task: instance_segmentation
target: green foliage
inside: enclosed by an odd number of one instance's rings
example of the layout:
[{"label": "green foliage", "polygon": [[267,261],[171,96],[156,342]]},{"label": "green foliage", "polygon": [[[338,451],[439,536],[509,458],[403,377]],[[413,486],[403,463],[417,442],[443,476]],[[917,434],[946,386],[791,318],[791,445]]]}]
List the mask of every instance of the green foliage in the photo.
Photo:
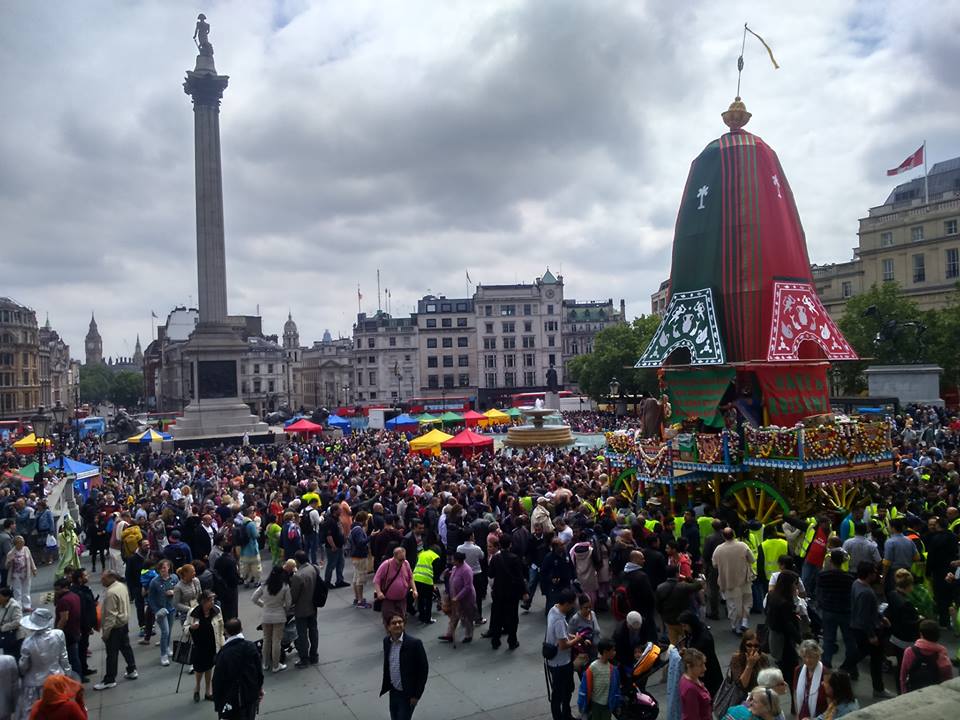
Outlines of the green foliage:
[{"label": "green foliage", "polygon": [[143,395],[143,377],[141,373],[126,371],[113,373],[107,365],[103,364],[83,365],[80,370],[80,397],[82,402],[94,404],[98,404],[109,401],[116,405],[131,408],[137,405]]},{"label": "green foliage", "polygon": [[635,395],[642,392],[657,393],[656,371],[647,369],[639,370],[632,368],[652,338],[659,324],[659,318],[655,316],[640,316],[630,324],[621,324],[608,327],[598,333],[594,339],[593,352],[575,357],[570,364],[570,379],[577,383],[582,391],[595,400],[605,400],[609,394],[609,382],[615,378],[620,382],[622,394]]},{"label": "green foliage", "polygon": [[946,308],[925,313],[924,320],[928,327],[926,337],[928,359],[943,368],[942,385],[953,387],[960,386],[960,292],[955,292]]},{"label": "green foliage", "polygon": [[113,373],[105,364],[87,364],[80,367],[80,398],[83,403],[99,404],[108,400],[111,386],[113,381]]}]

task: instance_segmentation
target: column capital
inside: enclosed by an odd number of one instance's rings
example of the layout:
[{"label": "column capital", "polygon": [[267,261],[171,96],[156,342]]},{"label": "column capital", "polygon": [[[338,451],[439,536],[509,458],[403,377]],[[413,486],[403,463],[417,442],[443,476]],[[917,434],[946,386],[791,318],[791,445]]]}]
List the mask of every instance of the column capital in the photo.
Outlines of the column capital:
[{"label": "column capital", "polygon": [[224,91],[228,85],[229,77],[207,72],[188,71],[183,85],[184,92],[192,97],[194,105],[200,105],[218,107]]}]

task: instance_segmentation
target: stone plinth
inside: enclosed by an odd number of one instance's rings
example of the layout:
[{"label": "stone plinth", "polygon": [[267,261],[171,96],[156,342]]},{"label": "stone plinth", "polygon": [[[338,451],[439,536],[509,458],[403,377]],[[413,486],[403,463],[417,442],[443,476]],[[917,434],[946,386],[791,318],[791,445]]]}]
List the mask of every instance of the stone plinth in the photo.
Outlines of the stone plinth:
[{"label": "stone plinth", "polygon": [[902,404],[917,403],[939,406],[943,406],[944,402],[940,397],[940,379],[943,369],[935,365],[886,365],[884,366],[870,366],[864,371],[868,379],[869,397],[896,397]]},{"label": "stone plinth", "polygon": [[558,392],[554,391],[546,391],[544,395],[544,407],[556,411],[560,412],[560,397]]}]

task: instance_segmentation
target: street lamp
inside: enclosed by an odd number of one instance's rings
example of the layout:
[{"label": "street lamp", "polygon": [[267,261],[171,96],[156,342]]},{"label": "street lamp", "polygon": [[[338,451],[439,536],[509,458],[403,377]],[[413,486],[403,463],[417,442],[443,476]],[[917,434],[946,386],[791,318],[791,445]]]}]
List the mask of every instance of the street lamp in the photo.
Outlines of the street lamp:
[{"label": "street lamp", "polygon": [[610,396],[614,403],[615,415],[620,416],[620,405],[615,398],[619,398],[621,391],[621,386],[619,381],[614,377],[609,384],[609,388]]},{"label": "street lamp", "polygon": [[43,405],[39,405],[38,413],[30,418],[37,444],[37,448],[38,470],[35,478],[41,493],[44,467],[44,446],[50,433],[53,417],[50,413],[46,412]]}]

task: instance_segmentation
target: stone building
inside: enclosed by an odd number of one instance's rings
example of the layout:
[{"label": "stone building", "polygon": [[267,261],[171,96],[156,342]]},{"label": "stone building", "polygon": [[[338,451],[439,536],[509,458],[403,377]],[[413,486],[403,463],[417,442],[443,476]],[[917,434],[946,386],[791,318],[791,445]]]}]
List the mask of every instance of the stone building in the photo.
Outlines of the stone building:
[{"label": "stone building", "polygon": [[103,362],[103,346],[102,341],[95,318],[93,313],[91,313],[91,319],[85,341],[85,364],[91,365]]},{"label": "stone building", "polygon": [[866,217],[859,219],[858,245],[853,252],[853,259],[842,263],[813,266],[813,274],[821,300],[835,319],[840,317],[849,298],[864,292],[874,285],[889,281],[897,281],[903,294],[915,302],[921,310],[940,309],[946,306],[960,281],[960,157],[933,164],[925,184],[922,176],[897,185],[881,205],[870,208]]},{"label": "stone building", "polygon": [[298,366],[294,369],[293,378],[294,391],[291,407],[310,409],[325,408],[332,409],[353,404],[354,364],[353,341],[349,338],[333,339],[330,332],[326,330],[321,341],[315,341],[311,347],[302,349]]},{"label": "stone building", "polygon": [[263,416],[278,409],[287,403],[288,397],[287,381],[286,352],[277,341],[277,336],[252,335],[245,338],[247,343],[247,349],[242,358],[240,368],[240,396],[250,407],[252,412],[259,417]]},{"label": "stone building", "polygon": [[[419,376],[421,381],[418,392],[419,397],[440,398],[454,396],[465,396],[475,398],[479,380],[477,348],[477,322],[473,298],[448,298],[444,296],[426,295],[418,301],[415,319],[417,330],[417,345],[419,352]],[[408,399],[401,392],[400,401]]]},{"label": "stone building", "polygon": [[0,297],[0,417],[13,419],[34,413],[42,402],[38,325],[35,311],[6,297]]},{"label": "stone building", "polygon": [[301,379],[298,370],[301,366],[302,356],[298,327],[292,318],[292,312],[288,312],[288,318],[284,325],[283,332],[283,348],[285,353],[287,377],[287,395],[283,404],[286,408],[291,409],[298,406],[294,404],[296,398],[303,394],[299,383]]},{"label": "stone building", "polygon": [[669,278],[661,282],[657,291],[651,295],[651,314],[658,316],[662,316],[666,309],[669,293],[670,282]]},{"label": "stone building", "polygon": [[371,318],[364,313],[358,313],[353,329],[354,370],[355,374],[354,397],[358,404],[370,406],[389,405],[403,397],[411,397],[421,385],[416,322],[413,317],[395,318],[379,309]]},{"label": "stone building", "polygon": [[561,324],[563,343],[562,363],[563,367],[563,376],[567,378],[569,363],[574,357],[592,352],[594,339],[599,332],[607,327],[625,322],[625,300],[620,298],[619,307],[614,306],[612,298],[605,301],[591,301],[579,302],[572,299],[563,301],[562,308],[563,314]]},{"label": "stone building", "polygon": [[40,374],[41,404],[48,408],[59,402],[68,407],[73,407],[76,401],[76,393],[79,383],[78,366],[70,359],[70,348],[50,325],[48,317],[45,324],[38,332],[38,343]]},{"label": "stone building", "polygon": [[491,285],[478,284],[474,296],[480,366],[479,371],[478,405],[483,408],[508,402],[510,394],[545,390],[546,374],[551,366],[555,367],[560,385],[564,382],[562,360],[563,276],[555,276],[548,270],[531,284]]}]

